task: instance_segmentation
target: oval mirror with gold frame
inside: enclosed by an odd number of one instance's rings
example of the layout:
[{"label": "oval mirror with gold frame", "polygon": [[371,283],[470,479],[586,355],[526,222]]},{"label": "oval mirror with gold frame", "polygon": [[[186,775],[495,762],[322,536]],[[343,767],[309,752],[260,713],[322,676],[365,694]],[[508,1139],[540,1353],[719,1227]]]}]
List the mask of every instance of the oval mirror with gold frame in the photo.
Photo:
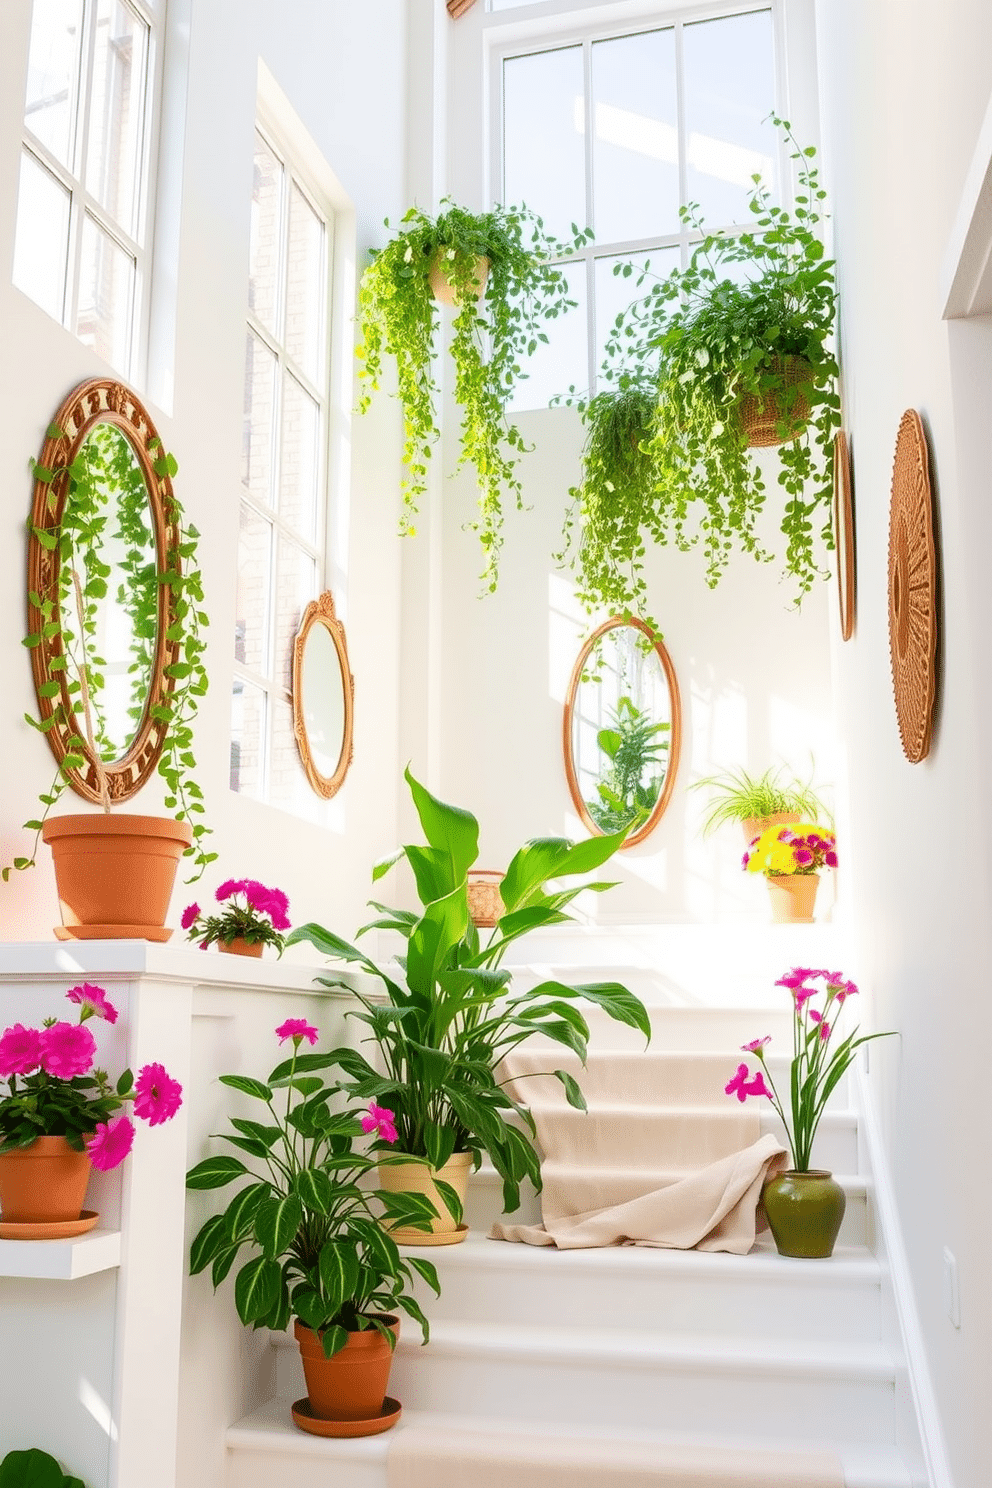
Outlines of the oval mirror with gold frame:
[{"label": "oval mirror with gold frame", "polygon": [[292,671],[294,733],[306,775],[315,793],[327,799],[335,795],[341,787],[353,758],[353,716],[354,680],[349,667],[344,628],[336,616],[333,595],[327,591],[306,606],[294,641]]},{"label": "oval mirror with gold frame", "polygon": [[159,710],[177,684],[166,672],[180,661],[176,607],[179,586],[161,582],[159,575],[178,566],[181,538],[171,480],[154,469],[163,449],[155,426],[140,400],[122,382],[99,378],[79,384],[56,412],[38,460],[44,478],[36,478],[28,550],[28,631],[41,639],[30,650],[40,722],[64,776],[78,794],[97,803],[103,799],[97,762],[82,725],[73,728],[73,681],[84,658],[95,684],[90,691],[95,739],[109,798],[120,803],[135,795],[158,765],[169,721]]},{"label": "oval mirror with gold frame", "polygon": [[601,624],[585,642],[572,671],[563,716],[563,748],[566,777],[575,808],[589,832],[602,835],[633,826],[623,848],[640,843],[655,829],[671,798],[679,762],[681,743],[681,702],[673,664],[663,641],[641,619],[615,616]]}]

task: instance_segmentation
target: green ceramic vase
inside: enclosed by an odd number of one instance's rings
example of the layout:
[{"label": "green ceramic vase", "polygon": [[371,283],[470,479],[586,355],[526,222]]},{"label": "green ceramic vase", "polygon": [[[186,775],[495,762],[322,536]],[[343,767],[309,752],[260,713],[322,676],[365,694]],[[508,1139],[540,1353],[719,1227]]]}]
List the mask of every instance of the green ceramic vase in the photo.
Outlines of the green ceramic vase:
[{"label": "green ceramic vase", "polygon": [[831,1256],[846,1208],[846,1197],[843,1189],[827,1170],[811,1170],[804,1172],[790,1170],[771,1180],[764,1187],[762,1197],[767,1217],[779,1254],[799,1258],[827,1258]]}]

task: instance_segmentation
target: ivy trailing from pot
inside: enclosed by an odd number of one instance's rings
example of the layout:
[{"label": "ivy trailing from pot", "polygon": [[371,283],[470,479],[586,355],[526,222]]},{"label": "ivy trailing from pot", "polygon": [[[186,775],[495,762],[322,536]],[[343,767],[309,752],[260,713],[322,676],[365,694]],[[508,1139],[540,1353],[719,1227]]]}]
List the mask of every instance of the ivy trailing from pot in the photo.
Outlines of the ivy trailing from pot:
[{"label": "ivy trailing from pot", "polygon": [[576,573],[578,593],[590,611],[602,606],[625,614],[645,609],[644,557],[648,541],[686,551],[702,541],[708,585],[716,586],[735,548],[769,562],[756,525],[768,498],[763,470],[748,451],[757,445],[778,445],[784,573],[793,580],[798,604],[823,573],[817,547],[833,548],[831,521],[833,438],[840,422],[836,359],[829,343],[835,329],[836,291],[833,266],[817,233],[825,193],[820,185],[813,147],[800,148],[787,121],[774,118],[792,149],[797,185],[792,211],[774,203],[768,186],[756,175],[748,203],[753,222],[743,233],[707,232],[692,205],[681,210],[683,224],[699,238],[687,265],[660,278],[625,263],[613,271],[654,283],[616,322],[608,342],[602,389],[593,399],[575,399],[589,429],[581,484],[571,490],[564,556]]},{"label": "ivy trailing from pot", "polygon": [[546,234],[542,220],[524,206],[497,206],[476,215],[445,199],[436,219],[412,207],[385,248],[373,251],[373,261],[362,277],[359,293],[359,374],[366,386],[358,408],[366,412],[382,379],[384,356],[395,358],[405,428],[401,534],[415,534],[418,509],[427,489],[429,459],[440,436],[435,362],[439,330],[438,291],[454,306],[450,352],[454,367],[454,397],[462,418],[458,464],[474,467],[479,485],[479,516],[469,526],[478,533],[484,556],[482,581],[490,593],[497,588],[504,496],[522,508],[522,486],[515,468],[526,447],[519,429],[506,418],[506,407],[519,381],[526,376],[522,364],[548,337],[543,326],[573,307],[563,269],[554,262],[577,252],[592,236],[573,224],[571,241],[559,241]]}]

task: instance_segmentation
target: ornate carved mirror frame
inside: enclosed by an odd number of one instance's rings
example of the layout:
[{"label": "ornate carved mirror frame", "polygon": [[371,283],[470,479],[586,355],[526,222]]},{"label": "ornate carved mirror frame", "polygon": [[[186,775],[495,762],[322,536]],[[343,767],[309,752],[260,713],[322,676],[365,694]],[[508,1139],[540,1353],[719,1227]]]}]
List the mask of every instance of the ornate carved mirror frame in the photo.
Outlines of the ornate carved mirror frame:
[{"label": "ornate carved mirror frame", "polygon": [[675,670],[669,654],[663,642],[650,627],[636,617],[625,618],[618,615],[610,618],[597,627],[584,643],[572,671],[564,706],[562,741],[566,777],[573,804],[587,830],[594,835],[603,835],[602,829],[592,819],[581,793],[573,750],[573,722],[579,686],[590,657],[597,643],[603,635],[614,629],[630,627],[639,630],[649,641],[660,662],[667,685],[670,702],[670,723],[668,763],[662,788],[648,819],[622,843],[622,851],[641,842],[656,828],[670,801],[678,769],[681,744],[681,701]]},{"label": "ornate carved mirror frame", "polygon": [[[294,731],[298,749],[309,782],[316,794],[330,799],[340,790],[353,758],[354,679],[350,670],[343,624],[336,617],[333,595],[326,590],[319,598],[306,606],[294,641],[292,665],[292,696]],[[343,706],[342,741],[336,766],[330,777],[323,774],[317,769],[306,721],[303,680],[305,649],[311,633],[318,625],[327,630],[333,643],[339,667]]]},{"label": "ornate carved mirror frame", "polygon": [[[143,476],[155,544],[157,572],[179,568],[180,531],[174,517],[174,498],[170,477],[157,474],[153,464],[163,448],[154,424],[140,400],[122,382],[98,377],[80,384],[57,410],[40,455],[39,466],[56,473],[51,482],[35,481],[28,551],[28,633],[42,638],[30,651],[39,717],[52,751],[69,784],[80,796],[98,803],[101,799],[96,765],[90,747],[63,720],[73,717],[68,675],[63,663],[60,567],[61,528],[71,479],[70,470],[91,430],[100,423],[113,425],[125,436]],[[174,585],[160,583],[149,689],[141,717],[125,753],[119,759],[103,763],[110,799],[122,803],[136,794],[155,769],[163,747],[167,724],[154,713],[176,686],[165,670],[179,660],[180,644],[166,637],[176,622]],[[85,756],[82,767],[64,766],[69,751]],[[56,695],[45,696],[58,683]]]}]

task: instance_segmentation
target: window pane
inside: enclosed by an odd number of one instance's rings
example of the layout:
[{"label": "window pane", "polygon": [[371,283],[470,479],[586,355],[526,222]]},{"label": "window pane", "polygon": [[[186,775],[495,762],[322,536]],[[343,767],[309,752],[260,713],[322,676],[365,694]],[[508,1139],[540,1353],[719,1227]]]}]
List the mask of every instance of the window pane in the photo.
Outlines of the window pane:
[{"label": "window pane", "polygon": [[242,468],[242,482],[247,492],[260,504],[274,507],[273,474],[274,423],[277,364],[275,355],[250,331],[247,339]]},{"label": "window pane", "polygon": [[245,504],[241,504],[235,630],[235,659],[253,671],[265,675],[268,663],[268,607],[272,554],[272,525]]},{"label": "window pane", "polygon": [[548,344],[540,343],[533,356],[522,358],[522,366],[528,377],[518,385],[508,409],[516,411],[546,407],[553,396],[566,392],[572,383],[584,390],[588,380],[586,305],[587,301],[585,264],[563,266],[567,278],[569,298],[578,302],[576,307],[557,319],[546,323],[545,329],[549,339]]},{"label": "window pane", "polygon": [[317,575],[315,560],[289,539],[282,536],[279,541],[279,555],[277,568],[275,666],[273,675],[277,686],[291,692],[292,648],[305,605],[317,597]]},{"label": "window pane", "polygon": [[547,230],[556,236],[569,236],[571,222],[584,226],[587,216],[585,185],[583,64],[581,47],[572,47],[509,59],[504,64],[504,202],[528,206],[544,219]]},{"label": "window pane", "polygon": [[285,345],[288,352],[312,382],[318,384],[322,376],[324,341],[324,287],[326,276],[325,225],[294,182],[290,192]]},{"label": "window pane", "polygon": [[689,200],[699,202],[707,227],[749,220],[746,203],[753,173],[760,172],[775,190],[777,184],[775,128],[766,119],[775,106],[773,38],[771,12],[762,11],[687,25],[684,32],[685,85]]},{"label": "window pane", "polygon": [[81,48],[81,22],[82,0],[34,0],[28,70],[25,116],[26,125],[63,165],[70,165]]},{"label": "window pane", "polygon": [[276,333],[280,225],[283,167],[262,138],[256,133],[250,238],[249,306],[261,323],[271,332]]},{"label": "window pane", "polygon": [[310,542],[314,540],[316,528],[318,481],[320,465],[319,453],[320,413],[319,406],[294,377],[287,373],[284,378],[283,395],[280,491],[279,511],[282,517]]},{"label": "window pane", "polygon": [[230,789],[257,799],[262,799],[263,788],[266,697],[260,689],[235,676],[233,685],[230,763]]},{"label": "window pane", "polygon": [[[616,318],[634,302],[644,297],[658,280],[667,276],[680,263],[681,255],[678,246],[653,250],[635,257],[623,256],[598,258],[595,262],[596,328],[597,342],[596,364],[597,371],[604,360],[606,343],[613,329]],[[632,264],[635,271],[628,276],[615,275],[613,271],[616,264]],[[638,276],[646,264],[648,276],[638,288]]]},{"label": "window pane", "polygon": [[98,0],[95,49],[89,100],[89,124],[85,185],[113,219],[131,235],[135,235],[139,193],[138,189],[149,29],[119,0]]},{"label": "window pane", "polygon": [[13,274],[13,283],[56,320],[63,321],[67,264],[70,201],[69,194],[57,179],[28,151],[22,151],[20,172]]},{"label": "window pane", "polygon": [[314,794],[305,775],[296,742],[291,702],[281,697],[270,700],[272,715],[272,736],[268,799],[272,805],[306,816],[314,815],[305,797],[315,802],[318,798]]},{"label": "window pane", "polygon": [[679,192],[676,77],[674,31],[663,30],[594,43],[592,53],[595,132],[594,143],[595,230],[599,241],[621,242],[679,231]]},{"label": "window pane", "polygon": [[76,324],[76,333],[83,344],[93,347],[106,361],[126,376],[129,368],[136,267],[134,259],[88,216],[84,220],[81,271]]}]

